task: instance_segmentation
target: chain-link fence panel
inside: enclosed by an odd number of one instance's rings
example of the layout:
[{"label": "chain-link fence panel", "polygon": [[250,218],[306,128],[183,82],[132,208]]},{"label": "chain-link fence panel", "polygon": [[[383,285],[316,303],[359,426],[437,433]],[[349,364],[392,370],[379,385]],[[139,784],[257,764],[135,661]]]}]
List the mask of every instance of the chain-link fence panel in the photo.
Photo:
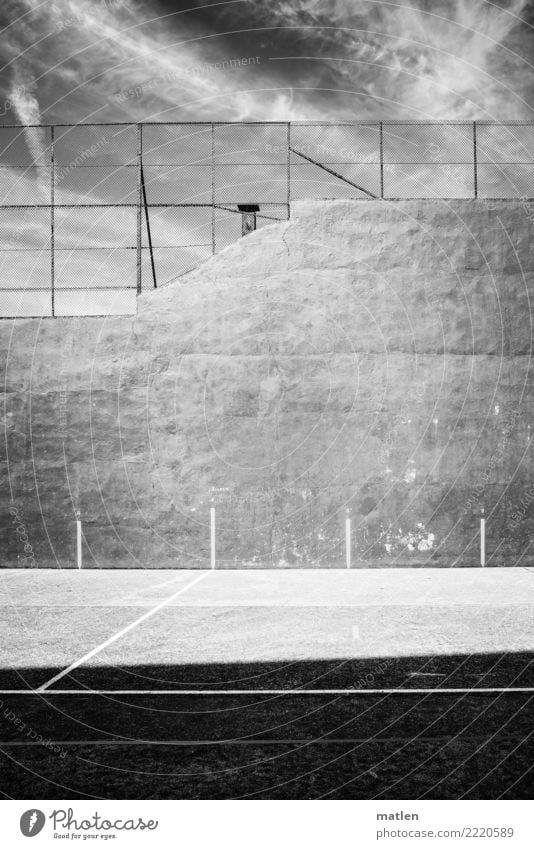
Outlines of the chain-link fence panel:
[{"label": "chain-link fence panel", "polygon": [[55,259],[55,290],[67,288],[77,290],[81,289],[122,288],[135,285],[137,260],[135,249],[87,249],[79,248],[58,250]]},{"label": "chain-link fence panel", "polygon": [[205,206],[177,206],[148,208],[148,216],[143,211],[142,224],[142,285],[143,291],[166,285],[197,267],[213,253],[212,235],[213,231],[213,209],[210,204]]},{"label": "chain-link fence panel", "polygon": [[50,315],[52,311],[51,262],[52,255],[50,249],[36,247],[32,249],[26,249],[11,248],[6,250],[0,249],[0,316],[5,317],[37,317]]},{"label": "chain-link fence panel", "polygon": [[388,198],[463,198],[472,197],[474,193],[474,137],[472,124],[399,123],[383,124],[384,196]]},{"label": "chain-link fence panel", "polygon": [[272,124],[252,123],[254,124],[222,124],[214,126],[213,135],[213,197],[216,204],[262,205],[268,203],[288,203],[288,123]]},{"label": "chain-link fence panel", "polygon": [[432,165],[424,164],[406,164],[384,165],[384,172],[385,198],[389,199],[432,198],[441,198],[445,199],[473,197],[474,174],[472,165],[442,165],[437,163]]},{"label": "chain-link fence panel", "polygon": [[135,295],[183,278],[216,252],[257,229],[288,219],[291,201],[303,198],[338,199],[401,198],[530,198],[533,193],[534,124],[526,123],[406,122],[319,123],[255,123],[122,124],[0,128],[0,263],[3,273],[0,289],[0,317],[135,313]]},{"label": "chain-link fence panel", "polygon": [[212,200],[212,175],[210,166],[181,165],[177,166],[147,166],[143,165],[143,173],[146,192],[147,205],[152,206],[157,205],[210,204]]},{"label": "chain-link fence panel", "polygon": [[215,173],[215,203],[253,204],[282,203],[287,200],[287,167],[283,165],[277,165],[229,166],[216,166]]},{"label": "chain-link fence panel", "polygon": [[0,252],[11,250],[29,253],[51,248],[51,211],[49,207],[28,207],[7,208],[0,206]]},{"label": "chain-link fence panel", "polygon": [[[152,245],[158,248],[171,248],[203,245],[212,248],[212,208],[210,204],[205,206],[169,206],[153,207],[149,209],[148,220]],[[149,240],[147,226],[147,217],[143,213],[142,247],[149,247]]]},{"label": "chain-link fence panel", "polygon": [[469,123],[412,123],[394,122],[383,126],[383,148],[384,162],[388,164],[441,164],[445,165],[468,164],[473,163],[473,125]]},{"label": "chain-link fence panel", "polygon": [[71,127],[55,127],[53,143],[55,205],[127,204],[137,204],[137,154],[138,138],[136,125],[79,125]]},{"label": "chain-link fence panel", "polygon": [[487,199],[496,198],[507,199],[518,198],[534,198],[534,163],[529,165],[521,165],[517,164],[511,165],[488,165],[484,164],[478,166],[478,196]]},{"label": "chain-link fence panel", "polygon": [[218,124],[214,125],[213,153],[215,166],[232,166],[255,165],[266,166],[287,165],[288,155],[288,123],[282,123]]},{"label": "chain-link fence panel", "polygon": [[0,317],[50,316],[52,308],[51,273],[52,269],[51,214],[52,190],[51,131],[49,127],[0,127]]},{"label": "chain-link fence panel", "polygon": [[13,166],[0,168],[0,206],[27,206],[50,205],[51,201],[51,169],[41,166]]},{"label": "chain-link fence panel", "polygon": [[94,206],[90,208],[70,207],[56,207],[54,214],[54,241],[56,250],[69,249],[136,248],[137,211],[135,207]]},{"label": "chain-link fence panel", "polygon": [[203,166],[211,169],[213,136],[213,124],[198,124],[150,124],[142,125],[141,130],[142,157],[144,166]]},{"label": "chain-link fence panel", "polygon": [[0,127],[0,167],[50,167],[51,161],[51,138],[52,132],[51,127],[31,126],[8,127]]},{"label": "chain-link fence panel", "polygon": [[151,255],[149,249],[143,249],[142,256],[142,268],[143,292],[148,291],[154,288],[154,267],[157,287],[161,288],[172,283],[197,268],[212,256],[212,249],[210,244],[209,246],[194,246],[154,248]]},{"label": "chain-link fence panel", "polygon": [[54,160],[57,168],[90,166],[89,167],[111,166],[120,167],[136,164],[138,141],[138,127],[134,124],[82,124],[80,125],[57,125],[54,129]]},{"label": "chain-link fence panel", "polygon": [[381,167],[380,162],[381,134],[380,124],[352,124],[342,125],[320,124],[292,124],[290,131],[290,162],[291,200],[309,198],[348,199],[352,198],[379,197],[381,192]]},{"label": "chain-link fence panel", "polygon": [[534,124],[519,123],[501,124],[488,124],[483,122],[477,123],[476,129],[477,159],[479,164],[532,164],[534,160]]},{"label": "chain-link fence panel", "polygon": [[126,166],[122,168],[83,166],[64,170],[56,171],[55,188],[55,202],[58,206],[69,205],[100,205],[104,204],[112,206],[124,205],[136,205],[138,193],[137,182],[137,172],[135,166]]},{"label": "chain-link fence panel", "polygon": [[477,161],[478,195],[484,198],[533,198],[534,192],[534,124],[524,124],[492,125],[483,123],[477,125]]},{"label": "chain-link fence panel", "polygon": [[[27,288],[3,289],[0,291],[0,295],[2,304],[2,318],[36,318],[47,317],[52,314],[52,294],[50,288],[44,289],[34,289],[28,286]],[[3,273],[3,269],[0,265],[0,269]]]}]

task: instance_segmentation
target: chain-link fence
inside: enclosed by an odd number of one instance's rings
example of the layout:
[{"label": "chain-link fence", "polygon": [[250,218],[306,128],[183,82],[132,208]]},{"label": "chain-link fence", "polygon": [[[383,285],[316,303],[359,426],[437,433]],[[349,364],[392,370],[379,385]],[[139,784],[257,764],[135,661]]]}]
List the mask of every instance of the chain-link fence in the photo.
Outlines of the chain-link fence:
[{"label": "chain-link fence", "polygon": [[289,217],[291,201],[304,198],[340,199],[473,198],[531,198],[534,194],[534,124],[386,122],[364,123],[255,123],[122,124],[0,127],[0,248],[1,278],[0,317],[131,314],[135,312],[137,294],[176,280],[249,231]]}]

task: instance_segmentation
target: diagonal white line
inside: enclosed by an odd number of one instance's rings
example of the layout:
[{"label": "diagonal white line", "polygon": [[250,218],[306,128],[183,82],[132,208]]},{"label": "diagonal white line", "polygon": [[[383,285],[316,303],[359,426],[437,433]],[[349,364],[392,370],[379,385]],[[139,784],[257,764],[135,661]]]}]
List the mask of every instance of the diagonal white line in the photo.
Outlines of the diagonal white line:
[{"label": "diagonal white line", "polygon": [[156,613],[179,596],[212,573],[209,571],[202,574],[194,580],[160,603],[146,613],[101,644],[76,661],[68,667],[37,688],[34,692],[42,692],[107,647],[119,639],[138,625]]}]

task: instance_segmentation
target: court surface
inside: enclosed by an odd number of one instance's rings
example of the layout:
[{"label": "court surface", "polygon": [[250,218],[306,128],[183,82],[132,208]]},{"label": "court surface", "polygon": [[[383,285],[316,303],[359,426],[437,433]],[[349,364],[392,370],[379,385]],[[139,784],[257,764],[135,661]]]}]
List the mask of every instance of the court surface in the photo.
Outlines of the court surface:
[{"label": "court surface", "polygon": [[459,569],[331,570],[320,571],[10,570],[0,571],[0,710],[1,790],[5,798],[525,798],[531,796],[534,617],[534,571],[526,568]]}]

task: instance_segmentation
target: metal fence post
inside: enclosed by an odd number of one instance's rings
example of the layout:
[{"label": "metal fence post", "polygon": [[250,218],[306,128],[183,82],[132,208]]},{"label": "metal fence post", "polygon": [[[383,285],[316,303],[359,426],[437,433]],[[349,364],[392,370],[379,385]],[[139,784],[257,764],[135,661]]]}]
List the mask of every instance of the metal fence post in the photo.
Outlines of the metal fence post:
[{"label": "metal fence post", "polygon": [[211,201],[212,205],[211,208],[212,216],[211,214],[212,234],[212,254],[215,254],[216,247],[215,232],[215,124],[212,122],[211,129]]},{"label": "metal fence post", "polygon": [[291,167],[290,169],[291,161],[291,122],[288,122],[287,125],[287,218],[290,219],[291,184]]},{"label": "metal fence post", "polygon": [[142,124],[137,122],[137,295],[142,294],[142,181],[141,177],[142,157]]},{"label": "metal fence post", "polygon": [[51,213],[51,316],[55,318],[55,215],[54,211],[55,197],[55,165],[54,150],[55,128],[52,124],[51,129],[51,183],[50,187]]},{"label": "metal fence post", "polygon": [[477,128],[476,121],[473,121],[473,153],[474,175],[474,198],[476,199],[478,196],[478,186],[477,163]]},{"label": "metal fence post", "polygon": [[379,130],[379,136],[380,158],[380,196],[382,200],[384,197],[384,170],[383,147],[383,123],[381,120]]}]

